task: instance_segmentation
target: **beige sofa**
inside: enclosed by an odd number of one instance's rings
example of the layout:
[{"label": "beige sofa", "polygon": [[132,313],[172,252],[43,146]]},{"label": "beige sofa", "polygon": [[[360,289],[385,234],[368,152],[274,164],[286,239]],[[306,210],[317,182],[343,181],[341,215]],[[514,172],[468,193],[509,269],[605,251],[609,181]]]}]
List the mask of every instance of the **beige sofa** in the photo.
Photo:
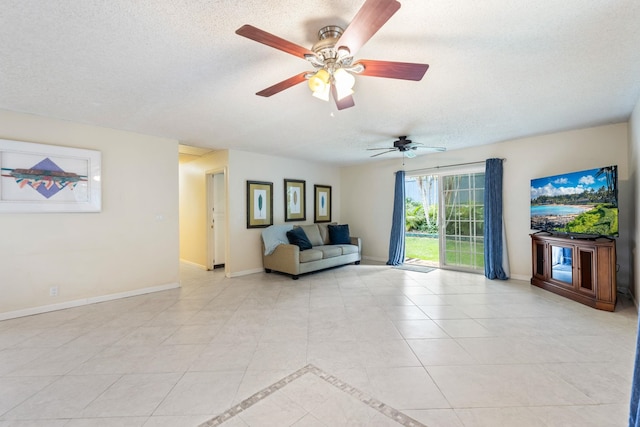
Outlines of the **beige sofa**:
[{"label": "beige sofa", "polygon": [[351,237],[351,244],[342,244],[334,245],[330,244],[328,228],[328,224],[313,224],[300,226],[304,231],[312,245],[311,249],[301,251],[297,245],[281,243],[277,245],[269,255],[265,254],[265,243],[263,234],[263,265],[266,273],[274,271],[290,274],[294,280],[298,279],[300,274],[306,273],[351,263],[359,264],[361,260],[361,239],[357,237]]}]

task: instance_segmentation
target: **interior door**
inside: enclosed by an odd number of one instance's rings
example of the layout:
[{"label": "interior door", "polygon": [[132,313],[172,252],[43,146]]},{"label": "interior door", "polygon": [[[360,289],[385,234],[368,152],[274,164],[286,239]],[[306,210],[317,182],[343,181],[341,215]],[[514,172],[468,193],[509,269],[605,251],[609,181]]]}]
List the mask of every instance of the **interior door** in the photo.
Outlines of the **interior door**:
[{"label": "interior door", "polygon": [[225,177],[224,173],[207,174],[208,194],[207,201],[208,239],[208,268],[212,269],[223,267],[225,263],[226,229],[226,204]]}]

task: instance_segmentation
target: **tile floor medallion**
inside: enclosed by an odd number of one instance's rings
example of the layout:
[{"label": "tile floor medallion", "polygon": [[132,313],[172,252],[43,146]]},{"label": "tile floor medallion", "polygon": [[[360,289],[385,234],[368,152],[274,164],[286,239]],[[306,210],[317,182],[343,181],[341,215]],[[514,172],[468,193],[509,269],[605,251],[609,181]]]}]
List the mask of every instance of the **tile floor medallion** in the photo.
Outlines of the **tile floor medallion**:
[{"label": "tile floor medallion", "polygon": [[[258,421],[269,412],[268,418],[272,424],[275,420],[273,416],[280,416],[282,425],[291,425],[296,416],[306,420],[304,425],[310,425],[311,420],[317,421],[317,425],[326,425],[328,415],[325,410],[332,410],[336,425],[395,425],[410,427],[428,427],[409,416],[380,401],[313,365],[310,364],[304,367],[256,393],[228,410],[199,426],[200,427],[213,427],[222,425],[237,416],[242,419],[241,425],[250,425],[252,419]],[[303,390],[297,388],[290,393],[285,392],[295,384],[304,380],[304,384],[300,384]],[[278,403],[263,404],[270,399],[275,401],[277,397]],[[335,411],[337,405],[342,410]],[[334,405],[328,402],[334,399]]]}]

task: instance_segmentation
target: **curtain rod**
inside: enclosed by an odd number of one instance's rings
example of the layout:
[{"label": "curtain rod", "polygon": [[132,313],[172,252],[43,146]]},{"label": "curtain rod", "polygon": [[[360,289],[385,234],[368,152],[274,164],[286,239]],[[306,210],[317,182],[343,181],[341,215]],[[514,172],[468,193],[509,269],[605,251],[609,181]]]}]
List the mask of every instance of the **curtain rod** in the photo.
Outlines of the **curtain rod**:
[{"label": "curtain rod", "polygon": [[[405,173],[413,173],[427,171],[437,169],[453,167],[462,166],[472,165],[479,164],[483,164],[487,162],[485,161],[476,161],[474,162],[470,162],[453,164],[440,166],[436,166],[427,168],[412,170],[405,171]],[[506,162],[507,158],[499,158],[504,162]]]}]

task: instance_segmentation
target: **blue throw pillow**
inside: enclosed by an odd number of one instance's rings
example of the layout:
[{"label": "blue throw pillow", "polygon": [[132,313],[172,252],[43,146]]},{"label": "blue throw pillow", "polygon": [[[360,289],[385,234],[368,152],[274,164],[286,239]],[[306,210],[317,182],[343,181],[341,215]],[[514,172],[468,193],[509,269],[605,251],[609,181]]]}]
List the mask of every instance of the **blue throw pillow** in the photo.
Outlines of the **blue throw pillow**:
[{"label": "blue throw pillow", "polygon": [[328,230],[330,243],[335,245],[340,244],[350,244],[351,242],[349,231],[349,226],[346,224],[342,225],[328,225]]},{"label": "blue throw pillow", "polygon": [[309,240],[304,231],[301,227],[296,227],[286,233],[286,235],[290,243],[298,246],[300,249],[302,251],[313,248]]}]

